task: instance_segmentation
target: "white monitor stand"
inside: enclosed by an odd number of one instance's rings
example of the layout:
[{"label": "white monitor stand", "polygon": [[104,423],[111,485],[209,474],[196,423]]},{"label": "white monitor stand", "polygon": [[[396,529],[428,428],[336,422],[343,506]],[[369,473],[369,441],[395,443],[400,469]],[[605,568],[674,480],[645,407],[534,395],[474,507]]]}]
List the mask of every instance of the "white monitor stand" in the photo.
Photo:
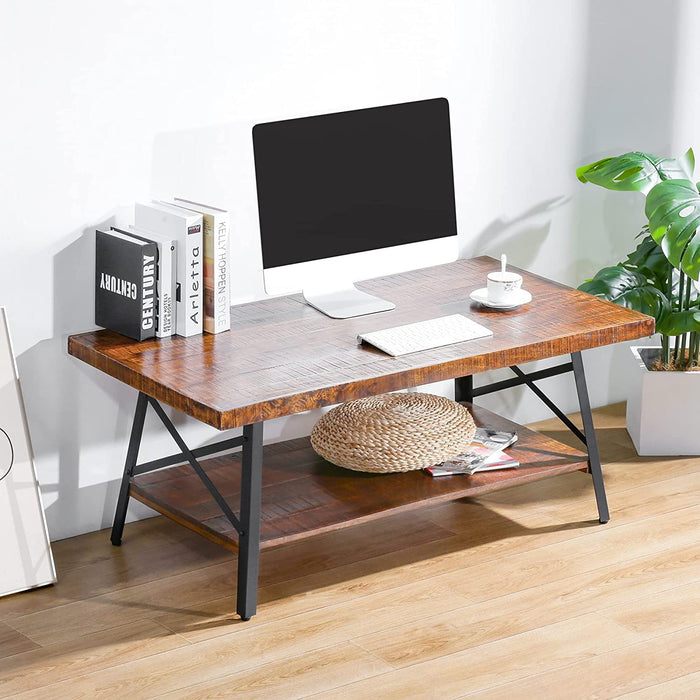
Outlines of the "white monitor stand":
[{"label": "white monitor stand", "polygon": [[302,291],[305,301],[310,305],[330,317],[341,319],[365,315],[395,309],[395,303],[391,300],[384,300],[357,289],[353,282],[446,263],[456,260],[458,251],[456,235],[424,241],[273,268],[264,268],[264,281],[266,292],[272,295],[288,294]]},{"label": "white monitor stand", "polygon": [[315,291],[311,289],[303,288],[303,297],[307,303],[331,318],[341,319],[365,315],[394,309],[396,304],[361,291],[349,281],[336,289]]}]

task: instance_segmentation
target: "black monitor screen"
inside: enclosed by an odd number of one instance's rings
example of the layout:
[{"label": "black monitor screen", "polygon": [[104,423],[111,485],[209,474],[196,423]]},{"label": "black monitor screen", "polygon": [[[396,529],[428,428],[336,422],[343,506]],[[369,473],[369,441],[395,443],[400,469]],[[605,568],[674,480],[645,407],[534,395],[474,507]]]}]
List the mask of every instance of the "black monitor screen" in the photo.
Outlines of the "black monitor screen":
[{"label": "black monitor screen", "polygon": [[254,126],[253,136],[263,261],[265,269],[302,262],[456,235],[456,220],[448,101],[442,98],[261,124]]}]

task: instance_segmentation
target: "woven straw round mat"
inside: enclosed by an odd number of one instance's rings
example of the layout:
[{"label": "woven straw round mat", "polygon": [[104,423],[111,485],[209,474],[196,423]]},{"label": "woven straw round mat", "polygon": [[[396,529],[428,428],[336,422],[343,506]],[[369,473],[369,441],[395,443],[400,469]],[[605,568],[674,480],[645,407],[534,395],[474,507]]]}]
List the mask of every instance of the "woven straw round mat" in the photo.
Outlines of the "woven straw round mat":
[{"label": "woven straw round mat", "polygon": [[472,416],[465,407],[447,398],[423,393],[392,393],[348,402],[334,408],[319,419],[311,432],[311,444],[318,454],[333,464],[358,471],[386,473],[416,470],[431,466],[464,452],[472,442],[476,429]]}]

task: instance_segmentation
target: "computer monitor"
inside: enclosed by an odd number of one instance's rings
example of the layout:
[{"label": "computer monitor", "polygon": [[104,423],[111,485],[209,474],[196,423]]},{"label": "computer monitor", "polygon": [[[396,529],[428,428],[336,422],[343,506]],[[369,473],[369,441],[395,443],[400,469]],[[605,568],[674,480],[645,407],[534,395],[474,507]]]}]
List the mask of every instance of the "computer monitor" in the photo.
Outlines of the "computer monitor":
[{"label": "computer monitor", "polygon": [[253,128],[253,139],[265,289],[269,295],[302,291],[307,302],[329,316],[343,318],[392,309],[393,301],[379,299],[357,289],[352,282],[456,260],[457,237],[448,100],[442,98],[259,124]]}]

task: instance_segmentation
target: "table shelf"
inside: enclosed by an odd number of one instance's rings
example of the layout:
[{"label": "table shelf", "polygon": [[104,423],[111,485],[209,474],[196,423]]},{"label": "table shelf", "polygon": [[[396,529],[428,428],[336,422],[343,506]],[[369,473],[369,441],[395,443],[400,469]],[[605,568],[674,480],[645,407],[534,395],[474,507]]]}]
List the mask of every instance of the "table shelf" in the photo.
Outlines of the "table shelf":
[{"label": "table shelf", "polygon": [[[334,466],[314,453],[308,437],[269,445],[264,448],[261,523],[261,549],[415,508],[479,494],[577,470],[586,471],[588,466],[586,454],[510,421],[482,408],[468,405],[477,425],[518,432],[518,442],[507,450],[522,463],[519,468],[494,471],[469,476],[461,475],[433,478],[422,470],[390,474],[360,473]],[[138,500],[234,552],[238,547],[237,534],[190,466],[186,464],[138,476],[131,481],[130,495]],[[240,452],[202,461],[203,468],[236,513],[240,502]]]}]

